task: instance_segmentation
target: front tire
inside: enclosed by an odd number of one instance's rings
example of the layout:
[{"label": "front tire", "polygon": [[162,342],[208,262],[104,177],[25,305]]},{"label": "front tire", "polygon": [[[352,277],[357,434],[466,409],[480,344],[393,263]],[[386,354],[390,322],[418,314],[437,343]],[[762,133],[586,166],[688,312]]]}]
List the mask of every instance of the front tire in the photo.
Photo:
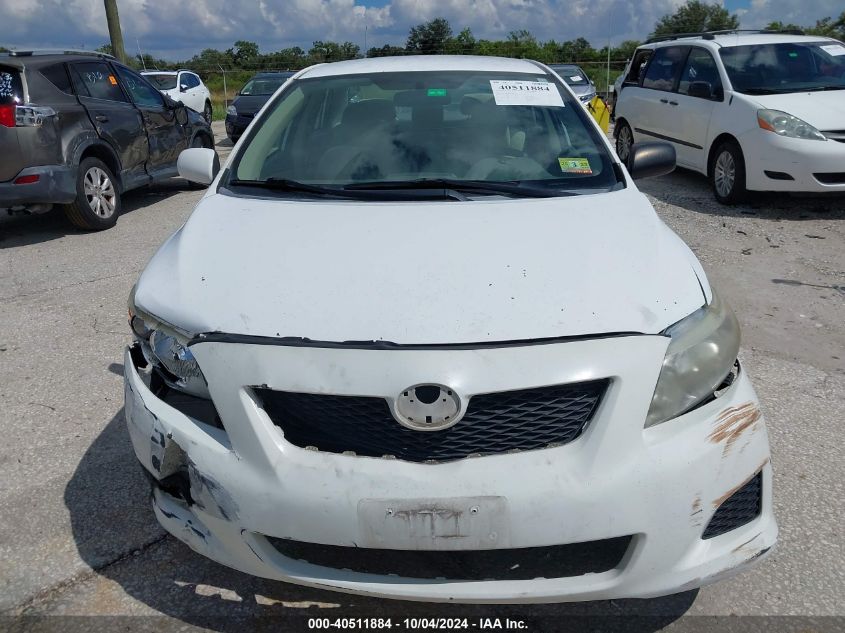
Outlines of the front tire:
[{"label": "front tire", "polygon": [[69,221],[79,228],[86,230],[105,230],[115,225],[121,209],[121,200],[119,190],[114,175],[106,164],[97,158],[90,157],[82,160],[77,170],[76,199],[63,207],[64,212]]},{"label": "front tire", "polygon": [[721,204],[732,205],[742,202],[745,198],[747,193],[746,186],[746,177],[743,153],[739,145],[733,139],[721,143],[713,153],[708,171],[715,198]]},{"label": "front tire", "polygon": [[206,100],[203,111],[203,116],[207,123],[211,124],[212,122],[213,111],[211,103]]},{"label": "front tire", "polygon": [[630,155],[631,148],[634,142],[633,133],[629,125],[624,121],[618,123],[618,129],[616,132],[616,152],[619,159],[626,166]]}]

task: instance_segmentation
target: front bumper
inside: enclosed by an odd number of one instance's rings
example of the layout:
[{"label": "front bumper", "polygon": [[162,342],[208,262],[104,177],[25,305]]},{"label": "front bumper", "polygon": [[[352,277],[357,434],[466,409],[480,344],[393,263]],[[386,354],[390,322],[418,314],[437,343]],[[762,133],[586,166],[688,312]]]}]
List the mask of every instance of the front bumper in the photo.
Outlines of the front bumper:
[{"label": "front bumper", "polygon": [[[634,336],[534,346],[462,350],[356,350],[203,341],[190,347],[206,376],[215,405],[227,431],[204,424],[167,405],[147,388],[141,354],[127,352],[125,360],[126,419],[137,457],[156,481],[186,467],[190,477],[190,504],[155,486],[152,506],[164,528],[198,552],[228,566],[259,576],[328,589],[411,600],[474,602],[540,602],[659,596],[693,588],[734,574],[765,555],[776,542],[777,528],[772,511],[772,478],[764,419],[725,429],[726,410],[750,403],[756,413],[757,398],[744,372],[721,397],[673,421],[643,431],[642,426],[667,343],[664,337]],[[337,454],[299,448],[288,443],[253,396],[250,385],[283,390],[356,395],[395,395],[414,383],[439,382],[469,394],[604,378],[612,382],[590,425],[578,439],[566,446],[431,464]],[[515,580],[420,579],[398,568],[393,576],[345,571],[342,558],[335,565],[318,565],[282,555],[267,537],[339,546],[372,547],[372,528],[361,508],[373,501],[443,500],[494,497],[504,500],[496,548],[528,548],[632,536],[631,544],[616,567],[603,573]],[[701,535],[721,500],[760,471],[763,478],[762,512],[754,521],[707,541]],[[414,549],[464,549],[461,539],[443,539],[434,544],[420,541]],[[380,544],[389,559],[391,550],[408,547],[387,541]]]},{"label": "front bumper", "polygon": [[[47,165],[25,168],[10,181],[0,183],[0,208],[24,206],[39,204],[64,204],[72,202],[76,196],[76,169],[61,165]],[[37,182],[26,184],[14,184],[15,180],[24,176],[36,175],[40,178]]]},{"label": "front bumper", "polygon": [[[780,191],[800,193],[845,193],[845,143],[833,140],[819,141],[788,138],[754,128],[739,138],[745,156],[746,174],[746,188],[755,191]],[[815,174],[829,174],[839,181],[833,183],[820,181]],[[792,179],[772,178],[772,174],[788,174]]]},{"label": "front bumper", "polygon": [[241,136],[252,121],[254,117],[254,115],[245,116],[241,115],[232,116],[231,114],[227,114],[225,120],[225,128],[228,137],[234,139]]}]

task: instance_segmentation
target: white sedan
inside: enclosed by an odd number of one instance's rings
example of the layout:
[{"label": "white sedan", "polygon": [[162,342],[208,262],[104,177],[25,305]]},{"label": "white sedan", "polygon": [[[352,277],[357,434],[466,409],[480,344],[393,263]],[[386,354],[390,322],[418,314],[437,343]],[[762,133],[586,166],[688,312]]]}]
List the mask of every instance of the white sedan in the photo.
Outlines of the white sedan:
[{"label": "white sedan", "polygon": [[144,71],[140,73],[160,91],[174,100],[184,103],[188,107],[201,113],[207,122],[211,123],[212,117],[212,107],[210,91],[196,73],[186,70],[177,71]]},{"label": "white sedan", "polygon": [[769,446],[763,417],[746,369],[738,361],[739,325],[689,249],[660,219],[633,179],[670,172],[676,159],[670,144],[633,146],[627,167],[617,161],[605,136],[565,84],[549,70],[530,61],[466,56],[412,56],[348,61],[311,67],[289,80],[258,113],[219,174],[213,150],[187,149],[179,160],[181,175],[211,185],[184,226],[166,241],[142,273],[130,297],[130,325],[136,339],[125,354],[125,415],[134,450],[153,484],[153,511],[165,529],[205,556],[249,574],[329,589],[413,600],[473,602],[535,602],[658,596],[713,582],[762,560],[776,542]]}]

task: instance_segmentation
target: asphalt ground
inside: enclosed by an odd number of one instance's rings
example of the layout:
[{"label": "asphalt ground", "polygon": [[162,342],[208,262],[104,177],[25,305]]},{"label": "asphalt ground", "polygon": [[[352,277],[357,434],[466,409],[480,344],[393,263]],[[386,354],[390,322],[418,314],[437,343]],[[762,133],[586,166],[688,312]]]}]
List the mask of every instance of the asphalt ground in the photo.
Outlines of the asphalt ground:
[{"label": "asphalt ground", "polygon": [[[126,322],[126,300],[130,287],[159,245],[187,218],[201,194],[177,180],[125,195],[123,214],[114,229],[97,234],[73,230],[60,213],[0,218],[0,551],[0,629],[31,630],[250,630],[262,622],[271,630],[307,630],[307,617],[376,617],[416,615],[498,617],[527,621],[529,630],[559,630],[566,618],[596,617],[614,630],[711,630],[845,630],[845,547],[843,538],[845,374],[845,199],[761,195],[748,205],[730,208],[716,204],[703,177],[679,170],[671,175],[639,183],[661,216],[696,252],[712,281],[737,312],[744,334],[741,356],[762,401],[772,444],[780,541],[770,559],[750,572],[701,590],[654,600],[501,607],[415,604],[357,597],[251,578],[198,556],[159,528],[150,509],[147,484],[135,460],[123,420],[122,353],[130,338]],[[218,149],[224,156],[231,148],[221,137]]]}]

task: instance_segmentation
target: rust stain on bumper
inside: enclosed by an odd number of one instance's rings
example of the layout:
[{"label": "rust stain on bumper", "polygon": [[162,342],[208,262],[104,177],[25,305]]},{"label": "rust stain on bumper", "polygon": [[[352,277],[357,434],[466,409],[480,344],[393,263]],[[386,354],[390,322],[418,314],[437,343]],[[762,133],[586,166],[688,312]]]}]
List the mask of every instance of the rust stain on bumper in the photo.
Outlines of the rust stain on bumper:
[{"label": "rust stain on bumper", "polygon": [[721,412],[716,421],[716,426],[707,439],[716,444],[725,441],[724,453],[727,454],[736,440],[750,427],[755,426],[762,416],[761,411],[755,403],[749,402],[738,406],[728,408]]}]

